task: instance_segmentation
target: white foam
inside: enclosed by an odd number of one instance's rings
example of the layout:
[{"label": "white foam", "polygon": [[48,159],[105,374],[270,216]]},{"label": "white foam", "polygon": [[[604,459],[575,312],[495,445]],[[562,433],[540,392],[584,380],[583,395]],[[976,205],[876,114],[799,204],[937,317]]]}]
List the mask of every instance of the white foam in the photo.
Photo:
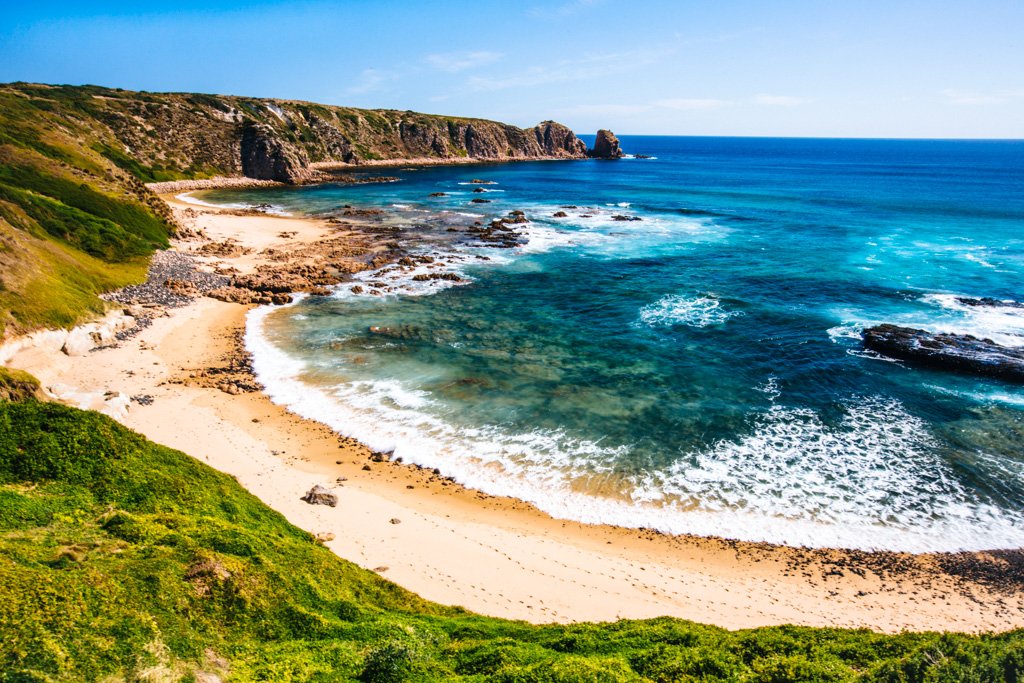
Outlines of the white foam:
[{"label": "white foam", "polygon": [[1015,347],[1024,346],[1024,309],[1008,306],[969,306],[958,301],[960,295],[952,294],[930,294],[922,297],[922,301],[939,307],[950,314],[928,323],[923,329],[938,332],[949,332],[973,335],[977,337],[990,339],[1002,345]]},{"label": "white foam", "polygon": [[[923,551],[975,550],[1024,545],[1024,520],[975,499],[959,485],[941,458],[924,422],[906,412],[898,401],[871,397],[849,400],[839,424],[827,425],[813,410],[775,406],[755,419],[747,436],[717,442],[698,452],[680,455],[674,464],[621,480],[622,497],[584,493],[588,482],[606,482],[627,450],[573,438],[556,429],[514,434],[495,426],[459,427],[439,416],[429,394],[410,390],[394,380],[344,382],[332,387],[317,387],[301,380],[305,366],[278,350],[268,338],[266,323],[270,308],[250,311],[245,344],[254,357],[254,370],[273,401],[409,463],[440,469],[468,487],[528,501],[554,516],[585,522],[806,546]],[[778,387],[766,386],[774,402]]]},{"label": "white foam", "polygon": [[1013,347],[1024,347],[1024,309],[1010,306],[971,306],[958,302],[962,295],[946,293],[930,293],[921,297],[920,301],[931,306],[931,310],[910,310],[886,316],[883,320],[854,309],[839,309],[831,311],[832,315],[842,321],[840,325],[830,328],[827,333],[834,343],[843,343],[847,339],[859,339],[861,329],[885,323],[890,323],[937,333],[969,334],[979,338],[986,338],[1004,346]]},{"label": "white foam", "polygon": [[721,324],[733,317],[742,315],[742,311],[731,311],[723,308],[720,301],[712,296],[704,296],[688,297],[680,295],[666,295],[657,301],[641,308],[638,320],[633,324],[637,326],[658,327],[667,327],[675,325],[685,325],[693,327],[704,327]]},{"label": "white foam", "polygon": [[[202,200],[192,196],[192,191],[178,194],[174,198],[185,203],[213,208],[247,210],[256,210],[254,205],[250,203],[213,203]],[[271,206],[270,208],[258,209],[260,212],[272,215],[287,217],[292,216],[291,213],[278,207]]]}]

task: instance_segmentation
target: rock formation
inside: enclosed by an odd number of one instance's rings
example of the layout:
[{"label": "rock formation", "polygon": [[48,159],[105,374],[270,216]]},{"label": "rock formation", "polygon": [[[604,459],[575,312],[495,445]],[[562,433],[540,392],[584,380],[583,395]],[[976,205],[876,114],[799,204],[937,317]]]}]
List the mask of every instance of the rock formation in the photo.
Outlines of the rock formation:
[{"label": "rock formation", "polygon": [[881,354],[926,367],[987,376],[1015,382],[1024,382],[1024,349],[1001,346],[988,339],[980,339],[970,335],[942,333],[937,334],[917,329],[885,324],[863,330],[862,335],[864,346]]},{"label": "rock formation", "polygon": [[338,499],[336,495],[326,488],[321,485],[315,485],[300,499],[312,505],[327,505],[333,507],[337,505]]},{"label": "rock formation", "polygon": [[589,157],[600,159],[617,159],[621,158],[625,155],[620,148],[620,140],[609,130],[602,129],[597,131],[594,147],[589,152]]},{"label": "rock formation", "polygon": [[240,142],[240,157],[242,173],[249,178],[281,181],[293,183],[303,180],[308,174],[309,159],[304,150],[286,145],[276,136],[273,129],[268,125],[247,121],[242,127]]},{"label": "rock formation", "polygon": [[587,154],[586,144],[581,140],[567,127],[554,121],[544,121],[533,129],[537,143],[544,154],[551,157],[568,158],[584,158]]},{"label": "rock formation", "polygon": [[140,93],[96,87],[52,86],[29,84],[10,84],[0,87],[19,101],[26,98],[44,103],[48,111],[61,112],[64,99],[78,103],[72,110],[102,144],[96,146],[119,166],[153,176],[172,172],[186,177],[235,176],[292,183],[324,180],[323,174],[342,164],[378,163],[389,160],[506,160],[550,158],[586,158],[586,146],[569,128],[549,120],[527,129],[494,121],[424,114],[408,111],[358,109],[287,100],[181,93]]}]

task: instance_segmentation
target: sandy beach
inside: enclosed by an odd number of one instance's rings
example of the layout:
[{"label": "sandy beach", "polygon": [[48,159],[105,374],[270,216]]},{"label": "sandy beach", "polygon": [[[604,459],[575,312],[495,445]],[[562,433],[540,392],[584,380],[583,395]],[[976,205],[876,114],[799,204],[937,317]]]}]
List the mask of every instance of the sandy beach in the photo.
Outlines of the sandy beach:
[{"label": "sandy beach", "polygon": [[[225,368],[237,357],[248,306],[201,297],[186,306],[168,309],[133,337],[74,358],[44,344],[24,346],[7,363],[35,374],[54,394],[83,407],[104,407],[104,397],[118,394],[136,399],[109,413],[152,440],[183,451],[228,474],[299,527],[316,534],[334,534],[326,544],[341,557],[371,570],[428,599],[489,615],[542,623],[673,616],[734,629],[779,624],[862,627],[888,632],[910,630],[1003,631],[1024,626],[1024,598],[1018,566],[1001,554],[919,555],[814,551],[693,537],[670,537],[654,533],[556,520],[519,501],[492,497],[461,487],[429,471],[371,459],[370,450],[315,423],[293,416],[258,392],[229,393],[207,379],[210,369]],[[296,250],[338,237],[334,227],[322,221],[227,212],[187,204],[169,194],[165,198],[179,216],[212,242],[232,241],[242,247],[237,255],[202,256],[206,267],[248,273],[269,262],[266,251]],[[316,483],[332,488],[340,500],[335,508],[307,504],[299,498]],[[196,239],[176,244],[179,251],[196,251],[205,241]],[[1001,569],[1013,574],[1014,580],[998,579]]]}]

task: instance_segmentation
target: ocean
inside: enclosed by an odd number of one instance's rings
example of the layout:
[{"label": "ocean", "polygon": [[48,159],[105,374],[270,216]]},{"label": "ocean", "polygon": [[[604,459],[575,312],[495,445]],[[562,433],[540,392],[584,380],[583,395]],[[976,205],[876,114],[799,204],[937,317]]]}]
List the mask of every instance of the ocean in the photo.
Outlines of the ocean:
[{"label": "ocean", "polygon": [[[292,305],[253,310],[246,335],[257,373],[273,400],[407,462],[435,468],[467,486],[528,501],[557,518],[800,546],[925,551],[1024,547],[1024,386],[908,366],[863,350],[858,333],[867,325],[893,323],[935,331],[966,333],[1024,347],[1024,308],[965,305],[959,296],[1024,301],[1024,142],[779,139],[622,136],[623,149],[652,158],[519,163],[374,171],[397,176],[397,183],[197,192],[196,200],[225,205],[271,204],[273,210],[298,215],[331,216],[344,206],[386,209],[397,242],[434,262],[361,273],[330,297],[307,297]],[[498,248],[465,228],[519,210],[528,220],[515,248]],[[463,280],[423,279],[432,273],[452,273]]]}]

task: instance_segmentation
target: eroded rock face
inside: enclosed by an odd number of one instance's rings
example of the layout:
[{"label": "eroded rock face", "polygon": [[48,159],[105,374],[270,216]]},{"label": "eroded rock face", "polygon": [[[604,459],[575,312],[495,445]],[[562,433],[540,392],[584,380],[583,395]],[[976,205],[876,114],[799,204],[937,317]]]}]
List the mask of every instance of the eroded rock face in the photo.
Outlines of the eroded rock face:
[{"label": "eroded rock face", "polygon": [[903,360],[921,366],[964,373],[982,375],[1015,382],[1024,382],[1024,349],[1001,346],[988,339],[980,339],[973,336],[944,333],[932,333],[917,329],[885,324],[863,330],[862,335],[864,346],[883,355]]},{"label": "eroded rock face", "polygon": [[620,148],[620,141],[610,130],[600,129],[597,133],[593,149],[590,151],[589,156],[593,158],[604,159],[618,159],[624,156],[623,152]]},{"label": "eroded rock face", "polygon": [[310,158],[300,148],[285,145],[275,134],[274,130],[267,125],[249,122],[243,126],[240,145],[242,172],[246,177],[264,180],[271,180],[291,183],[298,182],[304,179]]},{"label": "eroded rock face", "polygon": [[587,150],[585,143],[576,137],[575,133],[565,126],[556,122],[548,120],[541,123],[533,129],[536,140],[543,154],[547,156],[566,158],[582,158],[586,156]]}]

